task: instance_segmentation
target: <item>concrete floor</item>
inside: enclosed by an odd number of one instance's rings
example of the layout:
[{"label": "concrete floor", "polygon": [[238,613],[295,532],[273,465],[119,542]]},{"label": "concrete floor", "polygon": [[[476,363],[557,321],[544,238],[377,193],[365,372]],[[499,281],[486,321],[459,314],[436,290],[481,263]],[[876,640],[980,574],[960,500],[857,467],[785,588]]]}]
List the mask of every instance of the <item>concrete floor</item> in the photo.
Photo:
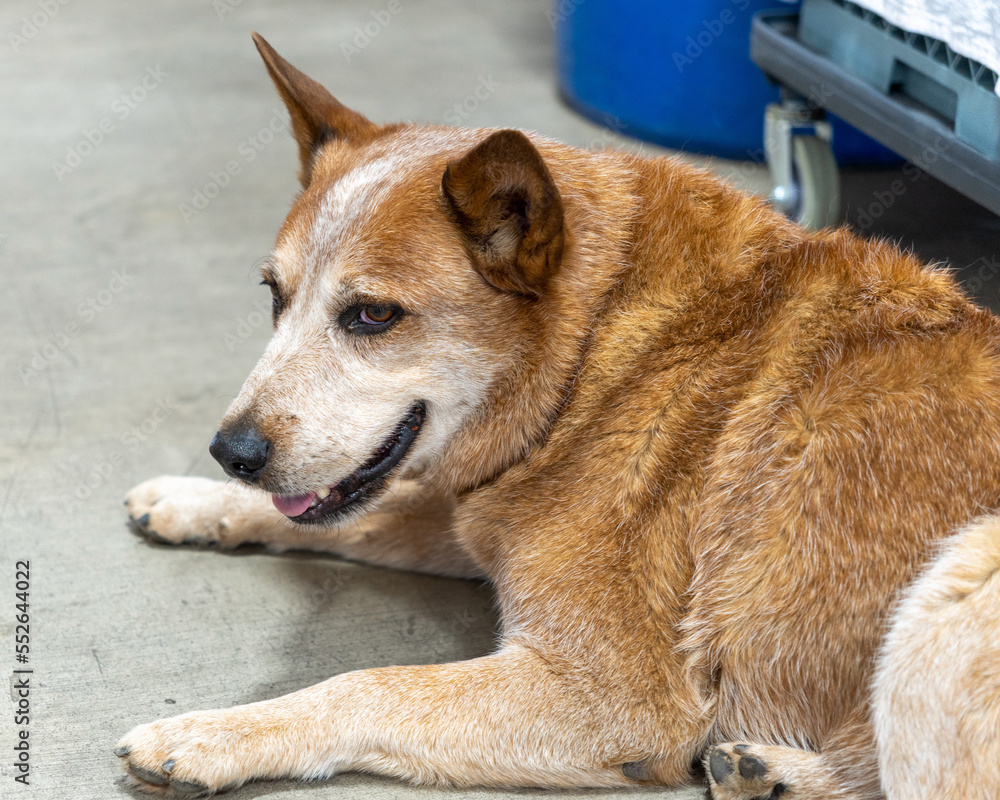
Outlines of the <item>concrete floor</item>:
[{"label": "concrete floor", "polygon": [[[405,119],[440,122],[484,80],[497,87],[466,120],[469,125],[526,127],[575,144],[604,144],[608,136],[558,103],[554,88],[551,33],[543,0],[498,3],[402,0],[390,23],[348,60],[342,49],[386,2],[193,0],[164,4],[103,0],[64,4],[50,17],[35,0],[9,0],[0,13],[0,114],[0,259],[4,280],[0,374],[0,551],[2,558],[1,664],[14,666],[11,641],[15,561],[31,560],[31,787],[13,783],[11,708],[0,728],[0,797],[95,800],[126,796],[111,747],[131,726],[165,715],[275,696],[357,667],[463,659],[490,651],[496,627],[487,586],[399,574],[326,559],[247,552],[233,555],[149,546],[128,533],[120,497],[134,483],[161,473],[222,476],[206,449],[217,422],[267,341],[270,328],[258,310],[269,301],[254,276],[296,189],[294,145],[283,132],[268,143],[268,125],[283,126],[283,111],[248,36],[253,28],[347,103],[379,121]],[[1000,220],[929,178],[907,184],[869,229],[964,270],[987,301],[997,307],[991,279],[1000,271]],[[317,784],[267,783],[243,788],[232,797],[536,797],[538,792],[437,792],[355,774]],[[893,170],[844,175],[847,218],[854,223],[900,174]],[[185,221],[179,209],[234,159],[240,169],[206,206]],[[767,187],[760,167],[717,161],[715,168],[752,189]],[[24,35],[24,20],[41,12],[46,24]],[[586,792],[558,796],[626,797],[644,793]],[[695,799],[700,789],[657,795]]]}]

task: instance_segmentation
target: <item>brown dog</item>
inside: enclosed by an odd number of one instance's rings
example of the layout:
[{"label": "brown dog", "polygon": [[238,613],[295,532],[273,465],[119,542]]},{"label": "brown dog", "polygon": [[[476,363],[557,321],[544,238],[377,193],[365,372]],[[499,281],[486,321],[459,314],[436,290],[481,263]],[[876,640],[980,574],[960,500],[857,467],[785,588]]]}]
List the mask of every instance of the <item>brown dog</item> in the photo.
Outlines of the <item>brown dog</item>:
[{"label": "brown dog", "polygon": [[[905,781],[935,759],[935,742],[922,742],[904,772],[907,730],[928,712],[907,694],[909,668],[926,684],[938,646],[970,654],[977,641],[949,642],[949,621],[924,630],[921,620],[936,613],[915,585],[884,654],[876,706],[869,697],[876,661],[894,605],[945,536],[996,507],[1000,496],[1000,323],[961,295],[951,278],[884,243],[863,241],[845,231],[804,232],[751,197],[677,161],[574,149],[524,133],[405,125],[379,126],[344,107],[257,38],[259,50],[289,110],[300,153],[303,190],[281,230],[264,278],[274,293],[275,337],[223,421],[211,451],[231,475],[264,491],[244,496],[206,479],[159,478],[133,489],[127,503],[137,526],[161,539],[317,549],[378,564],[455,576],[487,576],[498,592],[504,631],[498,652],[470,662],[349,672],[287,696],[230,709],[186,714],[133,729],[115,750],[136,782],[151,791],[209,792],[259,778],[323,776],[361,769],[426,783],[580,787],[686,783],[695,760],[704,758],[714,798],[879,798],[879,753],[893,781]],[[988,521],[960,540],[922,581],[938,587],[988,552],[999,563],[996,524]],[[962,766],[968,798],[997,788],[996,752],[987,766]],[[938,682],[941,729],[975,693]],[[995,577],[990,596],[980,592],[996,636],[998,597]],[[996,691],[983,719],[997,740]],[[974,681],[990,671],[973,665],[954,680]],[[917,776],[919,796],[946,796]]]}]

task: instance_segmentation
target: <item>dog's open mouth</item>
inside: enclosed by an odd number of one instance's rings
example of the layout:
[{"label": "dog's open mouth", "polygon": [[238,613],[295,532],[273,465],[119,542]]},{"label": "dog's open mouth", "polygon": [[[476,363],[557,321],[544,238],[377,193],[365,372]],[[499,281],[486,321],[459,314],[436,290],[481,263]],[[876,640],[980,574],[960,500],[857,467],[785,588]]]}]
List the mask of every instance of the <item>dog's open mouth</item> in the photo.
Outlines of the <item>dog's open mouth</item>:
[{"label": "dog's open mouth", "polygon": [[303,495],[292,497],[272,496],[274,506],[292,521],[300,523],[312,523],[327,522],[359,503],[375,495],[384,486],[387,477],[403,459],[416,439],[426,416],[426,405],[421,400],[412,407],[387,440],[375,450],[371,457],[353,473],[332,487]]}]

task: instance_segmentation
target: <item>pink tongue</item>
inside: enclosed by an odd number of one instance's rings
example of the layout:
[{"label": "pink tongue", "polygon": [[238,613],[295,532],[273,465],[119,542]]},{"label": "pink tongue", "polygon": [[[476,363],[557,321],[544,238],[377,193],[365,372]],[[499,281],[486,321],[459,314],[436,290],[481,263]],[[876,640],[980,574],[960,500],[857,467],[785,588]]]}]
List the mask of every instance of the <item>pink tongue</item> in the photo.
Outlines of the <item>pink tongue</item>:
[{"label": "pink tongue", "polygon": [[308,508],[315,498],[315,493],[307,493],[309,494],[293,497],[281,497],[276,495],[272,495],[272,501],[277,510],[288,517],[295,517],[300,515]]}]

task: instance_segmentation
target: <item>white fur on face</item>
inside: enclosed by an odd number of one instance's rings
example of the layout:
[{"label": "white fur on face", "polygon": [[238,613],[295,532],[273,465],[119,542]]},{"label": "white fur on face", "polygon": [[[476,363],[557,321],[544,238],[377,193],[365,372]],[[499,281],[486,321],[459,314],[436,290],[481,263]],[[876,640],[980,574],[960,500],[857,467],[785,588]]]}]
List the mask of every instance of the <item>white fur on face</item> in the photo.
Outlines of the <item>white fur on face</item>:
[{"label": "white fur on face", "polygon": [[[390,282],[365,270],[367,260],[377,256],[378,232],[365,225],[373,210],[385,201],[389,191],[412,174],[412,155],[394,154],[365,163],[338,179],[323,199],[306,236],[288,237],[275,249],[274,259],[279,285],[295,276],[296,291],[280,317],[275,336],[228,412],[227,421],[242,416],[269,434],[273,451],[261,486],[280,495],[297,495],[334,485],[360,467],[393,433],[417,400],[427,402],[427,420],[404,462],[405,475],[422,471],[435,464],[472,410],[481,403],[504,361],[463,339],[439,308],[413,306],[404,279]],[[345,331],[338,322],[339,313],[359,295],[394,302],[412,312],[388,333],[362,337]],[[467,273],[468,282],[479,282],[462,253],[441,253],[442,263],[451,262],[451,275]],[[455,286],[442,286],[442,296],[454,300]]]},{"label": "white fur on face", "polygon": [[[389,186],[407,176],[406,167],[411,162],[397,154],[376,159],[353,170],[336,182],[324,199],[320,213],[316,216],[310,237],[310,244],[314,257],[331,250],[335,252],[352,233],[356,233],[366,214],[383,201]],[[311,267],[321,269],[326,265],[315,262]]]}]

